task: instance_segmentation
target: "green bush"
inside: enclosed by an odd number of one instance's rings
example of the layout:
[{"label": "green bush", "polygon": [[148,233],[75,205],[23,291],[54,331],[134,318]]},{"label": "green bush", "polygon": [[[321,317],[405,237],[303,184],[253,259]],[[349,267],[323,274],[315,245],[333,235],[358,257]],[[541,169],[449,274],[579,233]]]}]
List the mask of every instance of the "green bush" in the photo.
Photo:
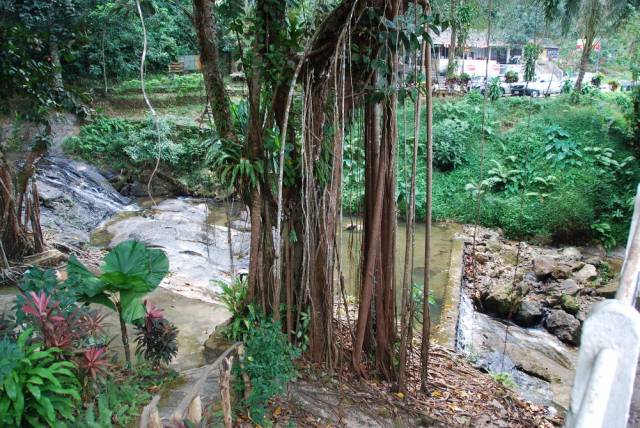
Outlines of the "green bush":
[{"label": "green bush", "polygon": [[[296,374],[292,359],[299,357],[299,351],[290,345],[286,336],[282,331],[280,323],[267,320],[263,320],[253,329],[249,331],[246,340],[246,351],[242,359],[242,371],[249,376],[251,383],[251,391],[247,398],[242,400],[242,405],[254,422],[263,426],[265,414],[265,409],[270,399],[285,392],[288,382],[295,378]],[[235,378],[234,389],[240,398],[244,396],[244,384],[240,375],[241,366],[237,364],[234,368]]]},{"label": "green bush", "polygon": [[640,148],[640,86],[635,86],[632,93],[632,108],[628,116],[629,126],[633,135],[633,143],[636,148]]},{"label": "green bush", "polygon": [[490,80],[488,90],[488,96],[491,101],[495,101],[499,99],[502,95],[502,89],[500,83],[500,79],[499,77],[495,77]]},{"label": "green bush", "polygon": [[558,190],[540,206],[540,211],[536,216],[538,220],[545,228],[553,239],[558,242],[572,242],[583,243],[587,242],[591,236],[591,226],[595,219],[595,214],[592,200],[588,194],[580,192],[577,188],[565,187]]},{"label": "green bush", "polygon": [[602,73],[596,73],[591,79],[590,83],[594,86],[594,87],[599,88],[602,83],[604,76]]},{"label": "green bush", "polygon": [[463,121],[454,119],[445,119],[433,125],[433,161],[435,166],[444,171],[451,170],[463,164],[464,160],[465,145],[465,141],[468,135],[468,123]]},{"label": "green bush", "polygon": [[519,81],[518,73],[512,70],[508,70],[505,74],[505,82],[508,83],[515,83]]},{"label": "green bush", "polygon": [[115,118],[98,117],[95,121],[82,127],[78,136],[65,139],[64,147],[67,152],[94,164],[118,171],[124,171],[127,179],[140,180],[147,177],[144,172],[149,172],[155,167],[156,159],[160,158],[162,169],[166,174],[172,176],[194,195],[209,195],[215,191],[215,180],[207,161],[207,154],[211,145],[211,131],[187,126],[178,126],[166,120],[159,120],[155,122],[150,118],[144,121],[133,121]]},{"label": "green bush", "polygon": [[81,385],[73,371],[76,367],[72,362],[59,360],[60,351],[55,348],[42,350],[40,344],[27,344],[32,330],[25,330],[15,343],[6,338],[0,341],[0,351],[3,357],[0,373],[4,374],[0,388],[0,420],[3,426],[22,426],[26,422],[31,426],[67,426],[64,421],[70,422],[74,420],[74,411],[80,399]]}]

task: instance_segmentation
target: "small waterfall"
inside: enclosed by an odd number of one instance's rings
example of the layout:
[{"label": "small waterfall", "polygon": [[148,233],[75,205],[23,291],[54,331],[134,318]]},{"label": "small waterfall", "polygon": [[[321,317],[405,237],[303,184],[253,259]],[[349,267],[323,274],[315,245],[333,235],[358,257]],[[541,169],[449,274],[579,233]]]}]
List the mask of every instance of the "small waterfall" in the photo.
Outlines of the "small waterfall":
[{"label": "small waterfall", "polygon": [[120,212],[138,208],[129,199],[119,194],[108,181],[96,168],[85,163],[69,159],[59,154],[47,156],[39,162],[36,175],[36,180],[40,195],[42,207],[42,224],[45,228],[53,231],[59,240],[77,245],[88,242],[90,232],[105,221]]}]

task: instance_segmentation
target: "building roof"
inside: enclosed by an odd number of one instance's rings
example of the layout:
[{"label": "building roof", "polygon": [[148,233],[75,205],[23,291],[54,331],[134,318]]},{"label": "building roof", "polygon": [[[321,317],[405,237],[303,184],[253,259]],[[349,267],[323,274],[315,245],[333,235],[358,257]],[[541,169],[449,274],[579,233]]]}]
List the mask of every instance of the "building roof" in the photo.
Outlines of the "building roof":
[{"label": "building roof", "polygon": [[[468,47],[483,48],[487,48],[486,39],[486,32],[483,32],[475,30],[471,30],[466,44]],[[451,38],[451,29],[447,29],[443,31],[438,35],[432,33],[433,44],[442,46],[449,47]],[[507,44],[501,41],[496,40],[492,38],[491,42],[491,46],[506,46]]]},{"label": "building roof", "polygon": [[[467,41],[466,46],[472,48],[487,48],[486,37],[486,31],[471,30]],[[447,29],[437,34],[433,33],[432,36],[433,43],[435,46],[440,45],[440,46],[449,47],[451,36],[451,29]],[[510,44],[502,40],[498,40],[492,37],[490,44],[493,48],[494,47],[521,46],[518,44]],[[545,48],[556,49],[560,48],[554,42],[549,39],[542,39],[539,43]]]}]

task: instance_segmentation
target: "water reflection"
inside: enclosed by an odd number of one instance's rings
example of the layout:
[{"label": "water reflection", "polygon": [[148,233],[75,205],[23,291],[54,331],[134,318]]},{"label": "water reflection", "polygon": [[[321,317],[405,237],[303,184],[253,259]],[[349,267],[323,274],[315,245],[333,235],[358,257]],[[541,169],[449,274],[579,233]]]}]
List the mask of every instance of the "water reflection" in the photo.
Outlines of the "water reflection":
[{"label": "water reflection", "polygon": [[[440,319],[441,309],[447,285],[453,235],[460,229],[459,225],[444,223],[432,225],[432,253],[430,277],[430,286],[436,304],[431,306],[432,326],[435,327]],[[345,279],[345,286],[347,294],[351,297],[357,297],[360,284],[360,253],[363,234],[362,229],[362,219],[357,217],[345,217],[342,224],[340,252],[342,269]],[[398,221],[396,236],[396,264],[395,268],[396,282],[396,302],[399,307],[401,298],[406,236],[406,224]],[[412,274],[412,281],[422,286],[423,282],[426,229],[424,224],[417,224],[415,232],[414,261],[414,268]]]}]

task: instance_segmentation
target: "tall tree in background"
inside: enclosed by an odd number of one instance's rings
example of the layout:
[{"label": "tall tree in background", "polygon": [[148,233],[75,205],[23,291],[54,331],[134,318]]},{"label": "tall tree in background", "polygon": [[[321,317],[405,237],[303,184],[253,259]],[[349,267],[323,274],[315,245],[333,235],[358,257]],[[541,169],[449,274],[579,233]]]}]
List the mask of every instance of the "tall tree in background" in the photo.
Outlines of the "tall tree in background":
[{"label": "tall tree in background", "polygon": [[450,41],[448,53],[447,76],[452,76],[456,71],[456,67],[457,63],[456,59],[457,47],[457,27],[456,22],[457,4],[457,0],[449,0],[449,24],[451,31],[450,37]]},{"label": "tall tree in background", "polygon": [[629,3],[629,0],[567,0],[562,3],[558,0],[544,0],[545,17],[546,21],[553,21],[557,15],[561,15],[562,32],[565,36],[573,24],[578,26],[580,34],[583,40],[583,49],[580,60],[578,74],[574,88],[575,92],[581,90],[585,73],[589,65],[590,57],[597,38],[605,28],[618,22]]}]

